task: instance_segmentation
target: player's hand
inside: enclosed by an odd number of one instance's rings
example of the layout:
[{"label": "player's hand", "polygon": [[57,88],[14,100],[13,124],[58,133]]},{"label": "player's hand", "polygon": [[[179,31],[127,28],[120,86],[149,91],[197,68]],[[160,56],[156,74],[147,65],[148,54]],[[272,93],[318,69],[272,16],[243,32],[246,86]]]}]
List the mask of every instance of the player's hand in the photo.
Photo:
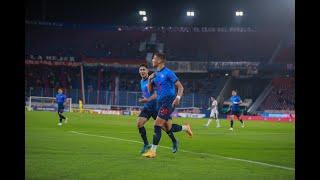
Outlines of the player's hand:
[{"label": "player's hand", "polygon": [[175,107],[179,105],[180,103],[180,99],[179,98],[175,98],[175,99],[172,104],[173,107]]},{"label": "player's hand", "polygon": [[148,99],[146,98],[139,98],[138,102],[139,100],[139,103],[147,103],[148,101]]},{"label": "player's hand", "polygon": [[148,80],[149,82],[153,80],[151,79],[154,79],[156,75],[155,72],[151,74],[148,78]]}]

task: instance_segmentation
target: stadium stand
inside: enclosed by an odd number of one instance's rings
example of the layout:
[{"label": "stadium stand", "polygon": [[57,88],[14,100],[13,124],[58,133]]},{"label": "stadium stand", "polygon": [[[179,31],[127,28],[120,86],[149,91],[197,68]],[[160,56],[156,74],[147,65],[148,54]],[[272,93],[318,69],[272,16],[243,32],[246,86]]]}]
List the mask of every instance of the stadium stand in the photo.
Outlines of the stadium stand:
[{"label": "stadium stand", "polygon": [[267,97],[263,102],[259,108],[261,110],[295,110],[295,90],[294,86],[295,80],[294,78],[275,78],[272,82],[273,88],[272,90]]}]

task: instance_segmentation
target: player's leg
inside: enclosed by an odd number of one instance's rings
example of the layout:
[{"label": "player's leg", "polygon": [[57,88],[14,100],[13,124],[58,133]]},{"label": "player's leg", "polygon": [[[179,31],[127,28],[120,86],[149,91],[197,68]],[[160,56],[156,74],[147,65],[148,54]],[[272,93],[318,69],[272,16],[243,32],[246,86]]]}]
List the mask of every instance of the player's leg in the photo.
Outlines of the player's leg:
[{"label": "player's leg", "polygon": [[175,153],[177,152],[178,148],[178,141],[175,137],[173,131],[172,124],[173,126],[172,122],[172,118],[171,120],[167,121],[164,126],[165,126],[166,132],[168,136],[169,136],[172,141],[173,146],[172,148],[172,152]]},{"label": "player's leg", "polygon": [[150,150],[143,154],[144,157],[147,157],[152,158],[156,156],[156,153],[157,147],[161,139],[161,132],[162,128],[166,122],[168,120],[163,119],[158,116],[155,121],[154,129],[153,142],[151,147]]},{"label": "player's leg", "polygon": [[220,120],[218,118],[218,112],[217,110],[214,114],[214,116],[216,120],[216,127],[219,128],[221,127],[220,122]]},{"label": "player's leg", "polygon": [[149,147],[149,143],[147,137],[146,129],[145,129],[144,125],[147,121],[149,118],[149,116],[146,109],[143,109],[139,115],[139,117],[137,121],[137,127],[141,136],[142,140],[143,140],[144,144],[140,152],[140,153],[144,153]]},{"label": "player's leg", "polygon": [[230,119],[230,129],[228,130],[233,130],[234,116],[233,112],[232,114],[231,112]]},{"label": "player's leg", "polygon": [[241,122],[241,127],[243,128],[244,127],[244,123],[241,117],[240,111],[237,115],[238,120]]},{"label": "player's leg", "polygon": [[208,120],[206,125],[204,126],[208,127],[212,121],[213,114],[214,114],[212,110],[211,111],[210,116]]},{"label": "player's leg", "polygon": [[164,126],[165,128],[165,124],[170,118],[170,116],[174,109],[171,104],[172,102],[168,101],[164,101],[158,106],[160,107],[155,121],[154,130],[153,143],[151,149],[147,152],[143,154],[143,156],[148,157],[155,157],[156,155],[156,150],[159,143],[161,139],[161,130]]},{"label": "player's leg", "polygon": [[62,125],[62,121],[66,118],[62,115],[63,111],[63,108],[61,107],[58,108],[59,121],[58,125],[62,126],[60,125]]},{"label": "player's leg", "polygon": [[183,131],[187,133],[191,138],[193,134],[193,133],[191,129],[190,123],[189,125],[188,123],[183,125],[176,124],[172,124],[172,132],[179,132]]},{"label": "player's leg", "polygon": [[59,122],[58,125],[61,126],[62,124],[62,118],[59,111],[61,110],[58,109]]}]

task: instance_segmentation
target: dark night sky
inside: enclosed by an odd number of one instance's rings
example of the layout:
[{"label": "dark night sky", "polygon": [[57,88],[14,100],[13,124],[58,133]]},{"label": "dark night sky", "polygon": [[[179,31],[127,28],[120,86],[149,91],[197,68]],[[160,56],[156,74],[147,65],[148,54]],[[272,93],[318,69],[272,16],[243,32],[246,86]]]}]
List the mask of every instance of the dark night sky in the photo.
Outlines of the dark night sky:
[{"label": "dark night sky", "polygon": [[[145,9],[149,19],[148,23],[155,26],[164,25],[170,26],[179,25],[212,26],[226,26],[234,24],[236,19],[234,12],[238,9],[243,10],[245,14],[241,21],[242,25],[256,26],[265,25],[273,25],[275,26],[293,23],[295,10],[294,4],[294,0],[204,0],[193,1],[189,0],[170,1],[168,0],[115,0],[111,1],[103,0],[64,0],[28,0],[26,3],[26,19],[31,20],[43,20],[44,14],[47,21],[69,22],[82,23],[97,23],[115,25],[136,25],[140,23],[139,20],[138,10]],[[195,10],[196,16],[193,20],[187,19],[185,13],[188,8]]]}]

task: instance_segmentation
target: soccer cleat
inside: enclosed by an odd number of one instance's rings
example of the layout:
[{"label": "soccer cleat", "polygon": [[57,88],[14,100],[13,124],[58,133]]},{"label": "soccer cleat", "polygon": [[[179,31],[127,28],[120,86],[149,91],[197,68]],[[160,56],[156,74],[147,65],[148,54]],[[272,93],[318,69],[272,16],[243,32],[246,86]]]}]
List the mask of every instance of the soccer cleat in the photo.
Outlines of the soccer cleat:
[{"label": "soccer cleat", "polygon": [[186,129],[187,127],[186,132],[189,136],[190,137],[194,136],[193,135],[190,125],[191,124],[186,124],[185,123]]},{"label": "soccer cleat", "polygon": [[140,152],[141,154],[146,152],[147,150],[151,148],[151,145],[147,144],[149,145],[143,145],[143,146]]},{"label": "soccer cleat", "polygon": [[241,127],[244,128],[245,126],[246,125],[242,124]]},{"label": "soccer cleat", "polygon": [[218,125],[217,124],[216,128],[220,128],[222,126]]},{"label": "soccer cleat", "polygon": [[67,123],[68,122],[68,118],[66,116],[66,120],[65,118],[64,123]]},{"label": "soccer cleat", "polygon": [[232,131],[233,131],[233,128],[228,129]]},{"label": "soccer cleat", "polygon": [[172,152],[175,153],[178,151],[178,141],[177,139],[175,143],[173,143],[173,145]]},{"label": "soccer cleat", "polygon": [[63,123],[58,123],[59,126],[63,125],[61,124]]},{"label": "soccer cleat", "polygon": [[150,158],[152,158],[156,157],[156,152],[150,149],[151,150],[149,150],[145,153],[142,154],[142,156]]}]

